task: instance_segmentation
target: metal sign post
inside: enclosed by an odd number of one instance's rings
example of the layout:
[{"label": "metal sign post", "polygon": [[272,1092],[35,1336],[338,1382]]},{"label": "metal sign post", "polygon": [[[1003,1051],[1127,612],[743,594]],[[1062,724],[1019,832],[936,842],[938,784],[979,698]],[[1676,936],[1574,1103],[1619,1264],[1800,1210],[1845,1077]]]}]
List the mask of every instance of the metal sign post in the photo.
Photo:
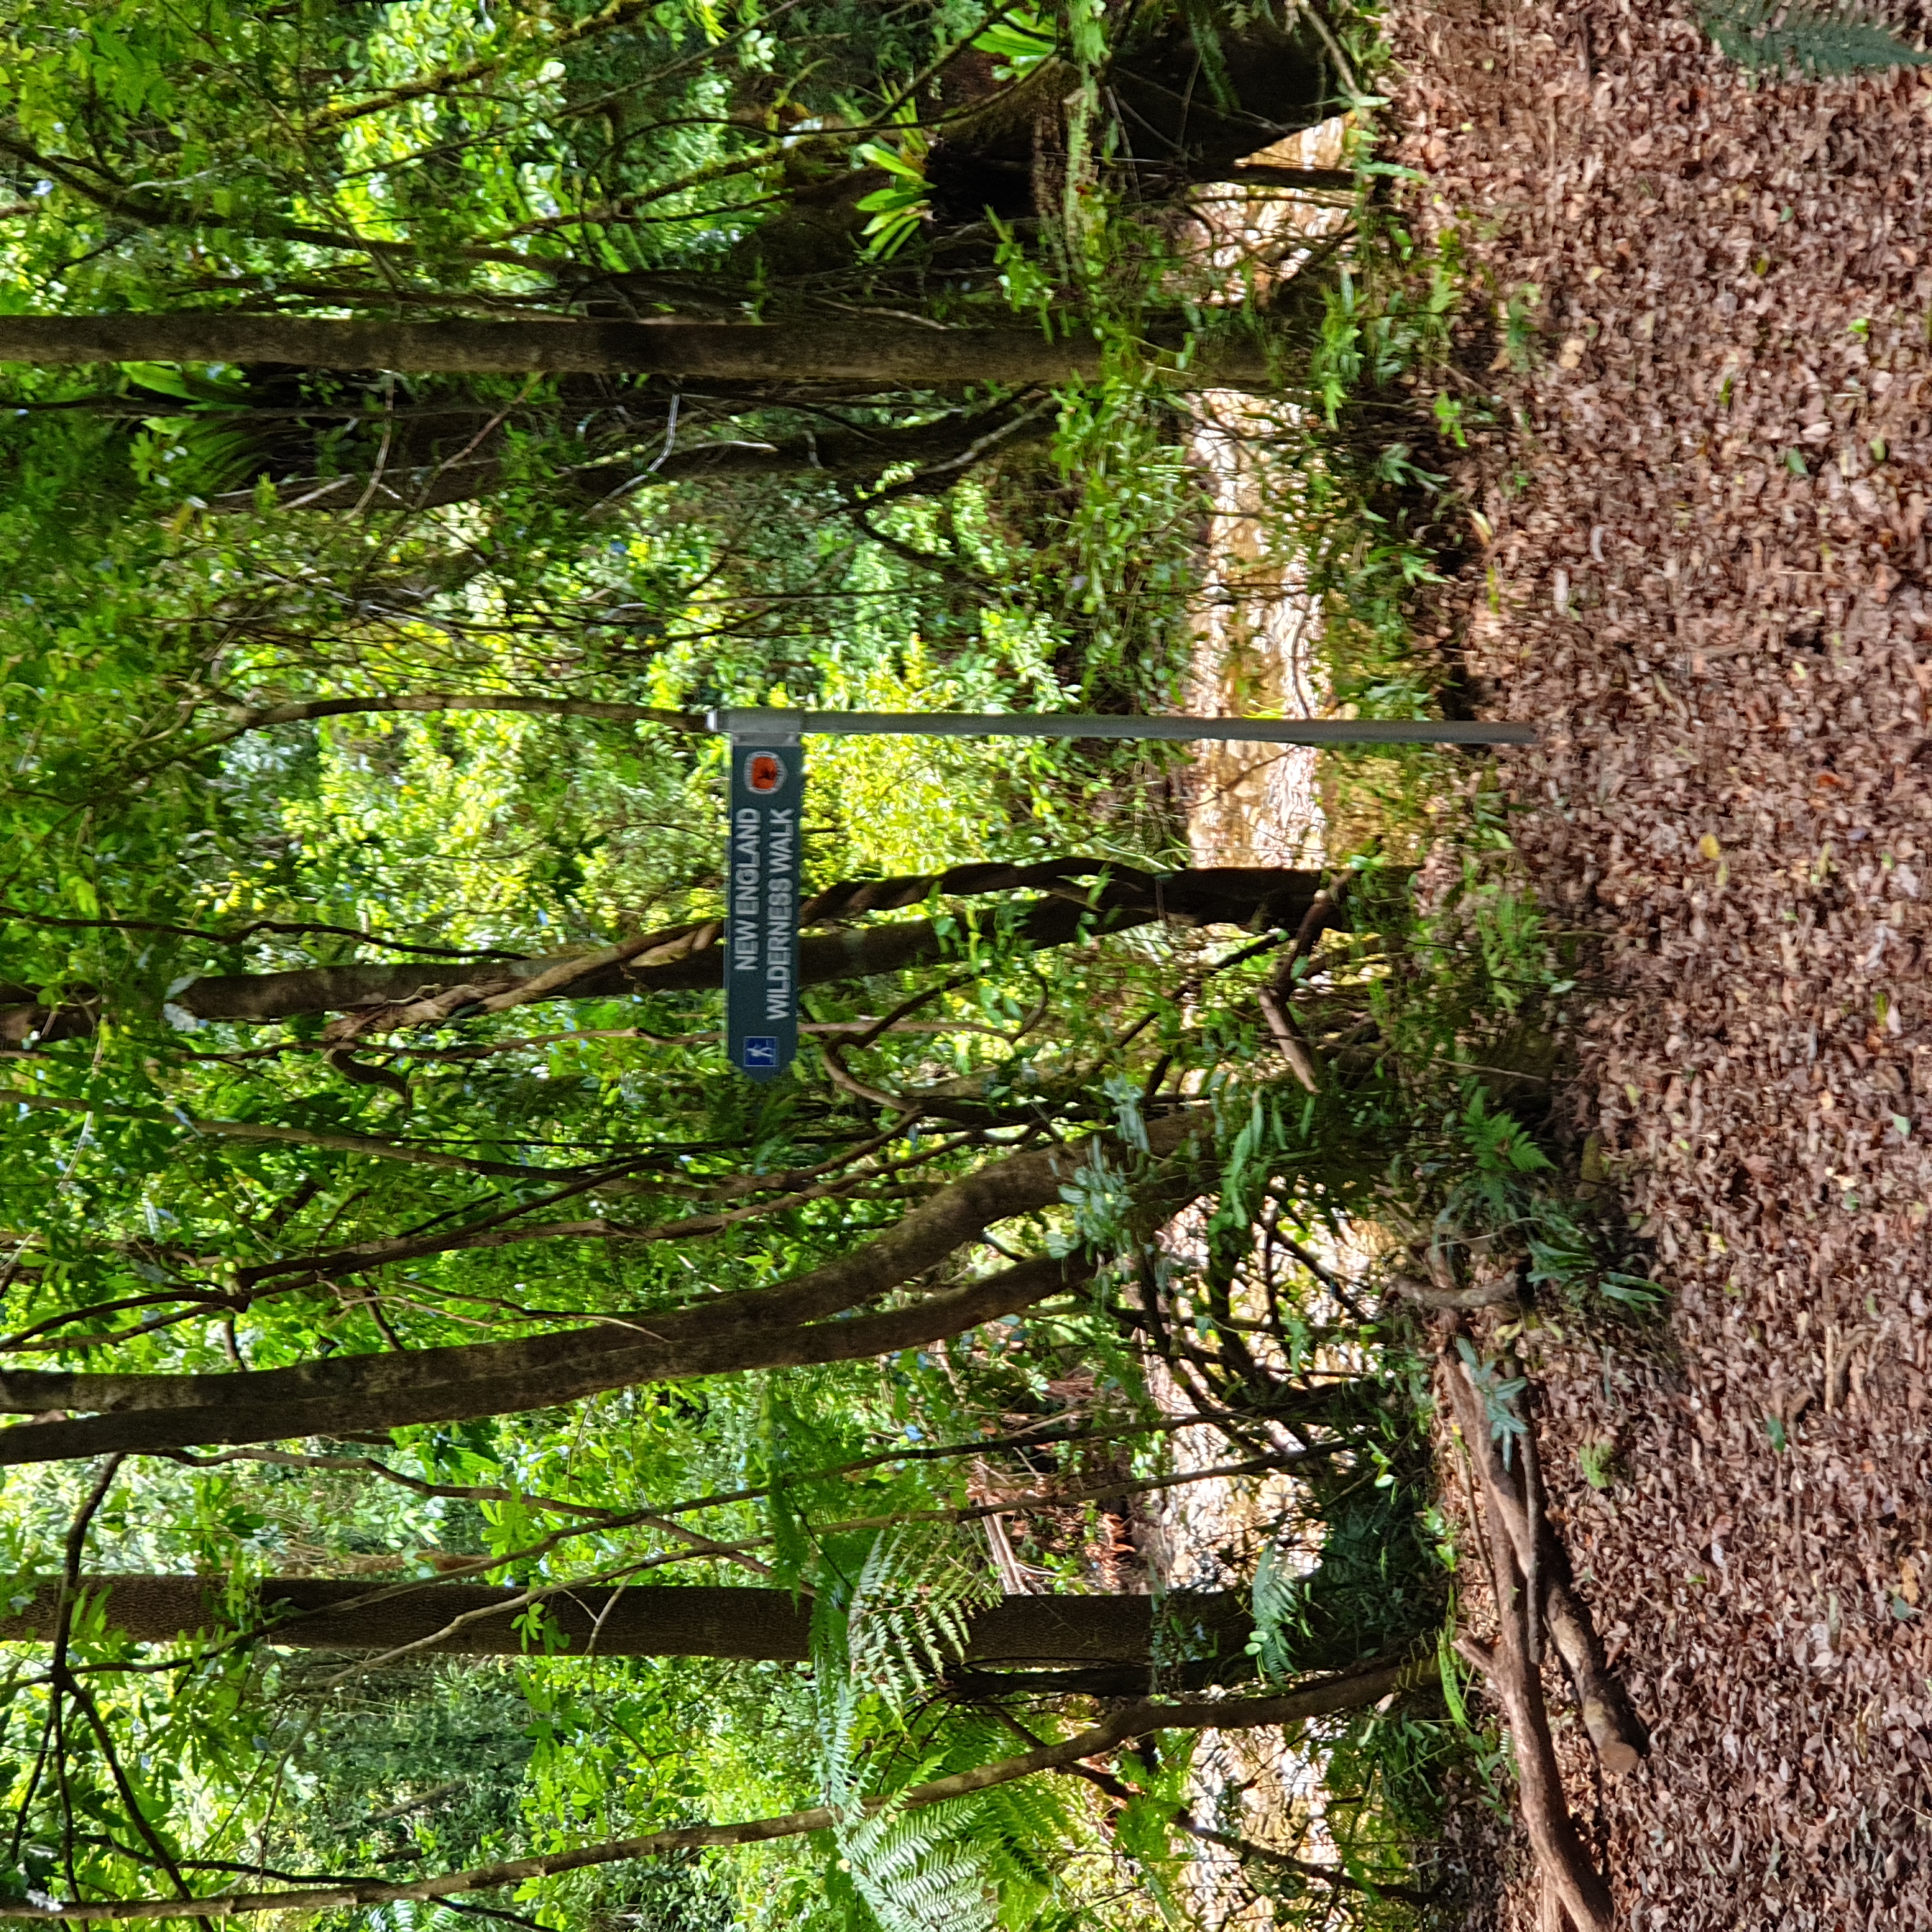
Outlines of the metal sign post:
[{"label": "metal sign post", "polygon": [[730,764],[726,970],[728,1051],[732,1066],[756,1081],[770,1080],[788,1067],[796,1054],[803,787],[802,736],[819,734],[1233,741],[1319,746],[1414,743],[1494,746],[1534,744],[1534,727],[1504,723],[1244,718],[1106,715],[830,712],[739,708],[712,710],[706,722],[728,739]]}]

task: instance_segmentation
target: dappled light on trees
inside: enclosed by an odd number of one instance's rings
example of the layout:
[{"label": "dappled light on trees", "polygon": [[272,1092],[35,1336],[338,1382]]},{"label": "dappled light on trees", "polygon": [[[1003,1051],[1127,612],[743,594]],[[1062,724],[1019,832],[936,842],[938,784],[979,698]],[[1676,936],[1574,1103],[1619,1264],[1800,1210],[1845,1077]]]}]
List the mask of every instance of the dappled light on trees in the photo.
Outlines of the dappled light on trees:
[{"label": "dappled light on trees", "polygon": [[[1579,950],[1522,890],[1491,766],[1439,746],[1378,746],[1304,772],[1336,838],[1214,864],[1191,850],[1186,754],[1099,730],[1186,709],[1245,606],[1288,586],[1311,618],[1302,706],[1397,735],[1475,715],[1469,692],[1413,635],[1445,514],[1404,383],[1448,342],[1448,271],[1418,260],[1376,145],[1382,48],[1366,16],[1223,6],[871,8],[838,0],[87,8],[2,4],[1,595],[0,1400],[8,1663],[0,1916],[142,1921],[316,1912],[332,1924],[1060,1932],[1210,1920],[1198,1872],[1232,1868],[1240,1922],[1407,1928],[1460,1894],[1433,1845],[1446,1786],[1501,1761],[1454,1645],[1455,1575],[1428,1442],[1432,1323],[1544,1300],[1581,1322],[1642,1321],[1654,1298],[1628,1229],[1545,1151]],[[756,1086],[725,1064],[724,752],[710,716],[755,710],[1082,713],[1081,739],[831,737],[809,747],[796,1065]],[[1605,1763],[1645,1742],[1511,1446],[1531,1426],[1509,1337],[1471,1364],[1499,1598],[1513,1550],[1530,1607],[1480,1664],[1523,1750],[1548,1715],[1525,1672],[1547,1624]],[[1544,1762],[1525,1760],[1524,1810],[1585,1926],[1602,1884]],[[1198,1588],[1155,1534],[1210,1490],[1240,1508]],[[1245,1730],[1282,1775],[1272,1815],[1248,1816],[1202,1734]],[[1288,707],[1286,688],[1233,680],[1232,712]]]}]

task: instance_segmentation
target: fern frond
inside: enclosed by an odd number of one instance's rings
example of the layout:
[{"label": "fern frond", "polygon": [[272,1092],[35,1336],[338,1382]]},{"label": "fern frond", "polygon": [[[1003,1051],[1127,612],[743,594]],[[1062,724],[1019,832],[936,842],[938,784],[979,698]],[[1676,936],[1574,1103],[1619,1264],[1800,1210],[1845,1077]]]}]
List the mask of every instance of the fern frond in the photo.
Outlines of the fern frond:
[{"label": "fern frond", "polygon": [[972,1835],[972,1806],[949,1805],[906,1813],[886,1810],[841,1829],[838,1841],[856,1886],[878,1919],[884,1932],[994,1932],[998,1892]]},{"label": "fern frond", "polygon": [[1913,48],[1883,24],[1866,18],[1849,5],[1814,6],[1798,0],[1712,0],[1701,10],[1702,22],[1720,51],[1754,74],[1797,72],[1815,79],[1932,62],[1932,55]]},{"label": "fern frond", "polygon": [[1292,1667],[1294,1650],[1291,1630],[1306,1632],[1307,1620],[1303,1575],[1288,1568],[1278,1547],[1271,1543],[1263,1549],[1254,1574],[1250,1597],[1255,1632],[1246,1648],[1264,1676],[1286,1676]]},{"label": "fern frond", "polygon": [[1010,1738],[985,1712],[936,1707],[911,1721],[908,1712],[964,1649],[971,1612],[999,1595],[980,1544],[956,1527],[914,1523],[888,1530],[873,1542],[842,1612],[825,1592],[814,1615],[814,1654],[826,1800],[838,1816],[833,1829],[843,1874],[882,1932],[994,1932],[997,1925],[1036,1926],[1064,1894],[1064,1847],[1078,1828],[1060,1793],[1048,1783],[1022,1780],[942,1804],[907,1811],[881,1794],[989,1760],[1011,1750]]},{"label": "fern frond", "polygon": [[848,1628],[848,1656],[850,1677],[861,1690],[879,1696],[896,1714],[964,1651],[971,1610],[995,1600],[998,1589],[976,1549],[955,1532],[916,1523],[887,1532],[874,1542],[853,1594]]}]

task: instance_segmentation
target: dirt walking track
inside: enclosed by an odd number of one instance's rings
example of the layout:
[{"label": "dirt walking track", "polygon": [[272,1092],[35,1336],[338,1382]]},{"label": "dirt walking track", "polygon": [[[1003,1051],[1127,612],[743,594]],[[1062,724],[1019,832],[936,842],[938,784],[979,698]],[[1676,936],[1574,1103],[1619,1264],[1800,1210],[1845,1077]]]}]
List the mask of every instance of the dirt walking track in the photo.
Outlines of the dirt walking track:
[{"label": "dirt walking track", "polygon": [[[1932,486],[1932,268],[1924,209],[1932,172],[1932,80],[1912,73],[1753,87],[1682,14],[1609,0],[1576,8],[1450,3],[1397,10],[1399,158],[1426,173],[1412,201],[1425,230],[1459,230],[1475,272],[1535,328],[1534,367],[1485,371],[1502,332],[1481,342],[1457,394],[1499,394],[1507,412],[1459,474],[1482,550],[1444,606],[1490,711],[1545,726],[1546,748],[1513,767],[1526,812],[1516,835],[1546,906],[1601,933],[1610,986],[1583,1032],[1576,1128],[1594,1135],[1676,1296],[1667,1343],[1648,1358],[1573,1347],[1546,1361],[1550,1482],[1588,1597],[1656,1737],[1649,1761],[1605,1787],[1568,1738],[1571,1802],[1613,1871],[1620,1922],[1636,1928],[1912,1927],[1932,1920],[1932,1456],[1928,1456],[1928,1207],[1932,1196],[1932,628],[1924,521]],[[1539,1921],[1526,1865],[1472,1922],[1528,1928]],[[1574,1449],[1584,1438],[1613,1441],[1622,1479],[1603,1497],[1582,1483]]]}]

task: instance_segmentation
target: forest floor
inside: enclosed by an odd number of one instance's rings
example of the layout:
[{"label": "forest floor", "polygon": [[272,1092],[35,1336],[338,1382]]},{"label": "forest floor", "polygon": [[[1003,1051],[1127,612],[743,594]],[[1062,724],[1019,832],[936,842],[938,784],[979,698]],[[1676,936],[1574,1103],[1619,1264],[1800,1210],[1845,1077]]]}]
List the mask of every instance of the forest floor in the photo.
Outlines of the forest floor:
[{"label": "forest floor", "polygon": [[[1403,0],[1392,10],[1399,158],[1426,174],[1411,203],[1424,233],[1458,230],[1490,326],[1472,336],[1452,394],[1500,396],[1504,418],[1464,453],[1454,484],[1474,512],[1475,555],[1442,600],[1444,641],[1461,646],[1485,711],[1538,723],[1544,743],[1507,767],[1522,812],[1513,832],[1545,908],[1597,935],[1600,992],[1579,1022],[1579,1068],[1565,1102],[1578,1143],[1592,1135],[1673,1298],[1659,1331],[1546,1348],[1540,1419],[1554,1512],[1616,1661],[1654,1733],[1652,1756],[1630,1777],[1600,1784],[1572,1733],[1564,1740],[1571,1804],[1612,1875],[1620,1922],[1640,1929],[1924,1924],[1932,1916],[1932,1483],[1925,1384],[1932,1157],[1932,735],[1923,719],[1932,666],[1924,520],[1932,484],[1926,203],[1932,76],[1753,84],[1682,13],[1651,0],[1564,5]],[[1486,1928],[1539,1922],[1528,1859],[1503,1843],[1504,1878],[1467,1922]],[[1600,1494],[1582,1480],[1576,1449],[1613,1444],[1616,1481]],[[1459,1829],[1494,1832],[1472,1807]]]}]

